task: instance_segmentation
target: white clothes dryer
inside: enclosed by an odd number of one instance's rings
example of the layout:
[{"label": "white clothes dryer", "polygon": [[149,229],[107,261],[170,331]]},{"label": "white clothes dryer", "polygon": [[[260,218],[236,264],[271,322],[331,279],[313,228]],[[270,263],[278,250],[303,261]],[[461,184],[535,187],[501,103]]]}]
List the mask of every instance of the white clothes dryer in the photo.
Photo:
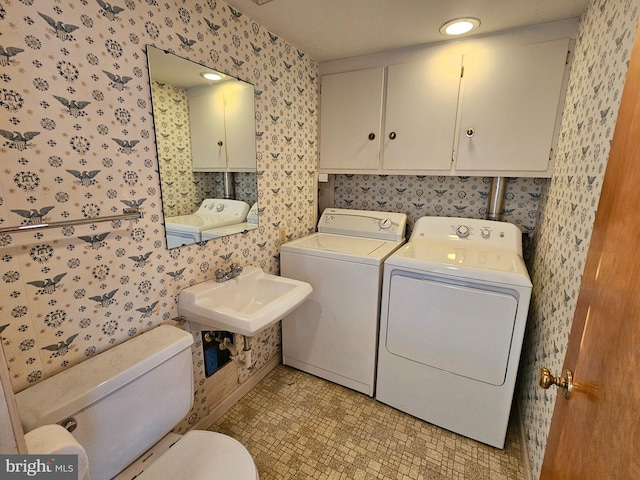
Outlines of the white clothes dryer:
[{"label": "white clothes dryer", "polygon": [[532,286],[522,256],[522,233],[515,225],[486,220],[434,217],[422,217],[417,221],[409,242],[386,260],[384,270],[376,396],[377,400],[441,427],[499,448],[504,446]]},{"label": "white clothes dryer", "polygon": [[282,321],[282,339],[283,363],[298,369],[371,396],[374,394],[383,261],[405,242],[406,214],[328,208],[323,212],[318,225],[318,233],[281,245],[281,272],[283,276],[308,282],[312,285],[313,291],[306,301]]}]

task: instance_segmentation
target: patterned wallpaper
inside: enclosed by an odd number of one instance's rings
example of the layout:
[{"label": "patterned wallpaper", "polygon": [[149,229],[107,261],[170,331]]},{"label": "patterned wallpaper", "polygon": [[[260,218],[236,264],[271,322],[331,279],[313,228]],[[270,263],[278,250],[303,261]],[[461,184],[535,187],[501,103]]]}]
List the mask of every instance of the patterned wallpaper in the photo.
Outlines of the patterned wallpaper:
[{"label": "patterned wallpaper", "polygon": [[[154,123],[158,153],[158,159],[162,189],[162,208],[166,217],[193,213],[206,198],[224,198],[223,174],[218,172],[192,172],[188,101],[186,89],[178,86],[152,81],[151,86],[154,109]],[[257,201],[257,179],[255,173],[234,173],[234,179],[236,198],[251,205]]]},{"label": "patterned wallpaper", "polygon": [[[234,262],[257,265],[272,273],[278,271],[278,228],[284,226],[292,239],[313,230],[314,176],[317,153],[317,66],[314,61],[219,0],[164,2],[153,0],[122,0],[104,8],[94,0],[6,0],[0,6],[0,68],[3,82],[0,95],[0,145],[4,175],[0,176],[0,226],[117,214],[125,205],[140,205],[145,217],[137,221],[104,223],[1,236],[0,334],[10,366],[14,390],[21,390],[147,329],[177,317],[175,298],[181,288],[212,277],[214,270]],[[544,365],[556,371],[561,368],[626,70],[626,65],[637,22],[640,0],[593,0],[582,18],[556,162],[556,172],[551,181],[518,179],[509,183],[507,210],[526,231],[535,227],[535,255],[530,267],[535,284],[522,368],[520,390],[534,475],[538,477],[556,393],[536,388],[539,368]],[[256,85],[258,187],[262,223],[256,231],[169,251],[165,247],[160,191],[144,46],[150,43],[246,80]],[[482,208],[486,179],[476,178],[343,176],[337,178],[336,203],[357,208],[409,210],[415,218],[424,212],[476,214]],[[189,424],[207,412],[206,381],[204,377],[202,357],[195,352],[196,402]],[[279,329],[274,327],[255,340],[257,367],[279,352]],[[540,212],[536,225],[535,212],[538,199]]]},{"label": "patterned wallpaper", "polygon": [[[335,206],[339,208],[349,208],[370,210],[397,211],[407,213],[409,234],[416,220],[423,216],[441,216],[471,218],[485,218],[490,187],[492,179],[488,177],[408,176],[376,175],[350,175],[340,174],[335,177],[334,198]],[[506,186],[502,219],[520,227],[523,232],[530,233],[534,232],[540,194],[548,179],[530,178],[508,178]]]},{"label": "patterned wallpaper", "polygon": [[151,93],[153,104],[153,117],[162,192],[162,209],[166,217],[188,214],[193,213],[206,197],[206,192],[213,192],[215,178],[213,173],[192,171],[189,115],[187,93],[186,89],[178,86],[161,83],[154,80],[151,83]]},{"label": "patterned wallpaper", "polygon": [[592,0],[581,18],[558,146],[553,178],[541,196],[539,220],[534,237],[533,259],[529,267],[533,282],[532,302],[521,365],[519,394],[524,413],[528,446],[534,478],[539,477],[556,396],[556,390],[542,390],[537,386],[540,368],[546,366],[557,375],[561,372],[599,198],[631,49],[637,26],[640,0]]},{"label": "patterned wallpaper", "polygon": [[[284,227],[292,239],[308,233],[314,226],[314,176],[317,153],[318,68],[315,61],[219,0],[117,0],[110,4],[90,0],[5,0],[0,6],[0,135],[3,174],[0,178],[0,227],[113,215],[129,205],[139,205],[145,216],[141,219],[0,235],[0,334],[10,368],[14,390],[19,391],[154,326],[177,318],[176,297],[182,288],[213,277],[214,269],[234,263],[255,265],[275,274],[279,268],[278,227]],[[149,43],[253,83],[256,90],[258,185],[260,227],[254,231],[169,251],[165,247],[161,196],[145,47]],[[195,350],[196,400],[188,422],[193,425],[208,409],[207,391],[216,391],[217,374],[205,380],[201,351]],[[276,326],[255,337],[253,366],[237,375],[241,380],[279,352],[280,331]]]}]

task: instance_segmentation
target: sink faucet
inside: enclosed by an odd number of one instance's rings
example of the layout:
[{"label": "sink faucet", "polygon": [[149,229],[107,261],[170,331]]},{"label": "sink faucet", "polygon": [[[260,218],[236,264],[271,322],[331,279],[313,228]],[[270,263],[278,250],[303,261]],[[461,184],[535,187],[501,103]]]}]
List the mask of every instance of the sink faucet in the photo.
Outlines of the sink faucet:
[{"label": "sink faucet", "polygon": [[238,276],[242,273],[243,269],[244,268],[235,263],[232,263],[228,272],[226,272],[220,268],[215,271],[215,276],[216,282],[221,283]]}]

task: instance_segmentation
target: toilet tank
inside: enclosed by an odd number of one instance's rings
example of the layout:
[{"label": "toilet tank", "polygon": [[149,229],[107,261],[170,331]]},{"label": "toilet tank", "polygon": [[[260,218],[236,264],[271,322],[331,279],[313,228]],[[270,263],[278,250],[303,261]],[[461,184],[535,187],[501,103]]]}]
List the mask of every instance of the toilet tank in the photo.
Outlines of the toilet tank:
[{"label": "toilet tank", "polygon": [[57,423],[63,424],[72,418],[78,425],[71,433],[85,449],[89,460],[90,476],[92,480],[106,480],[112,478],[170,431],[190,410],[193,400],[193,372],[190,347],[193,342],[192,335],[173,326],[162,325],[129,340],[49,378],[17,394],[16,399],[21,420],[26,433],[42,425]]}]

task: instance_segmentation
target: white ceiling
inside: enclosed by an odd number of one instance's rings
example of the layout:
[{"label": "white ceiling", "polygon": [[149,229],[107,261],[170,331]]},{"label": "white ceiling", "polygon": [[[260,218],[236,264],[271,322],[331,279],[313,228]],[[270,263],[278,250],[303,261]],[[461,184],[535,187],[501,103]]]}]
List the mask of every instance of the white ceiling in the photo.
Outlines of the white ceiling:
[{"label": "white ceiling", "polygon": [[439,32],[439,27],[448,20],[458,17],[475,17],[481,20],[480,28],[473,34],[480,35],[580,16],[589,0],[273,0],[259,6],[252,0],[225,0],[231,7],[238,10],[320,63],[328,61],[412,46],[437,42],[446,40]]}]

